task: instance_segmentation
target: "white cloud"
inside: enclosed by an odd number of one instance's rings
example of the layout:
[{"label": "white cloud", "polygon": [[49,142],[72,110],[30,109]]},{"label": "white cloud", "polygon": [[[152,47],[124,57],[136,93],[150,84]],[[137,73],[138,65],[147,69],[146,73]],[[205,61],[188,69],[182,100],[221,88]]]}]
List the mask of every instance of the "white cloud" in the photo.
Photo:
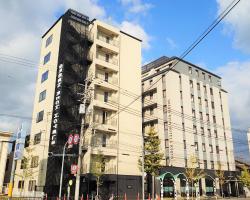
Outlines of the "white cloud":
[{"label": "white cloud", "polygon": [[144,3],[140,0],[120,0],[123,6],[129,6],[128,11],[132,13],[144,13],[153,7],[153,5],[148,3]]},{"label": "white cloud", "polygon": [[236,62],[230,62],[228,63],[224,66],[219,67],[216,71],[216,73],[220,74],[222,76],[223,86],[229,93],[229,102],[232,125],[232,126],[243,129],[247,129],[250,125],[250,114],[249,116],[250,110],[250,81],[249,77],[250,73],[250,61],[244,62],[240,62],[234,61]]},{"label": "white cloud", "polygon": [[170,46],[170,49],[176,49],[178,47],[175,41],[171,38],[167,37],[166,40],[166,41],[168,45],[169,48]]},{"label": "white cloud", "polygon": [[120,26],[120,29],[125,32],[134,36],[142,40],[142,48],[145,49],[149,49],[150,47],[151,36],[148,35],[145,31],[138,23],[126,21],[123,21]]},{"label": "white cloud", "polygon": [[[250,11],[249,13],[250,7],[250,1],[248,0],[244,0],[239,2],[235,8],[231,11],[223,21],[225,25],[224,27],[224,31],[228,34],[233,34],[234,38],[234,46],[239,49],[246,53],[250,53],[250,33],[249,35],[250,29]],[[225,0],[217,0],[218,6],[218,13],[220,13],[228,6],[231,1]]]}]

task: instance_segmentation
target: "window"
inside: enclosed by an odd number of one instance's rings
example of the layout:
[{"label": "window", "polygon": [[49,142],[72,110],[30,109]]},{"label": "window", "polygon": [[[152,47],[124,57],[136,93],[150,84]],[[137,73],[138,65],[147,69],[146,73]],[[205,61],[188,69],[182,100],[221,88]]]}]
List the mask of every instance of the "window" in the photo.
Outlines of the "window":
[{"label": "window", "polygon": [[166,90],[163,90],[163,98],[167,97],[166,96]]},{"label": "window", "polygon": [[[105,71],[104,78],[105,78],[104,81],[108,82],[109,74],[106,72]],[[144,84],[143,83],[143,85],[144,85]]]},{"label": "window", "polygon": [[168,127],[167,122],[164,122],[164,129],[166,130]]},{"label": "window", "polygon": [[202,151],[205,152],[206,152],[206,150],[205,143],[202,143]]},{"label": "window", "polygon": [[163,76],[162,74],[162,84],[165,84],[166,79],[164,74]]},{"label": "window", "polygon": [[39,95],[39,102],[43,101],[46,97],[46,90],[42,91]]},{"label": "window", "polygon": [[216,123],[216,118],[217,117],[213,116],[213,123]]},{"label": "window", "polygon": [[186,140],[183,140],[184,149],[186,149]]},{"label": "window", "polygon": [[48,79],[48,73],[50,72],[47,71],[43,73],[41,79],[41,83],[42,83]]},{"label": "window", "polygon": [[208,107],[208,101],[209,100],[205,99],[205,106]]},{"label": "window", "polygon": [[191,94],[191,102],[194,103],[194,95]]},{"label": "window", "polygon": [[104,92],[104,102],[108,102],[108,98],[109,94],[108,92]]},{"label": "window", "polygon": [[195,147],[195,151],[198,151],[198,142],[195,142],[194,147]]},{"label": "window", "polygon": [[51,53],[50,51],[46,56],[45,54],[43,65],[44,63],[44,65],[50,61]]},{"label": "window", "polygon": [[216,146],[216,153],[219,154],[220,153],[219,146]]},{"label": "window", "polygon": [[44,112],[45,111],[39,111],[41,112],[37,113],[36,123],[37,123],[43,120]]},{"label": "window", "polygon": [[152,85],[153,81],[154,80],[150,80],[149,83],[149,85]]},{"label": "window", "polygon": [[203,120],[203,116],[202,112],[199,112],[200,118],[200,120]]},{"label": "window", "polygon": [[181,107],[181,112],[182,116],[184,114],[184,110],[182,105]]},{"label": "window", "polygon": [[207,89],[205,85],[203,87],[204,91],[204,94],[207,94]]},{"label": "window", "polygon": [[102,147],[106,147],[107,143],[107,139],[106,134],[103,134],[102,137]]},{"label": "window", "polygon": [[211,161],[211,169],[214,169],[214,161]]},{"label": "window", "polygon": [[206,76],[204,72],[202,72],[203,79],[205,80],[206,78]]},{"label": "window", "polygon": [[193,88],[193,82],[194,81],[190,80],[190,87]]},{"label": "window", "polygon": [[196,117],[195,114],[195,110],[193,108],[192,113],[192,117],[195,118]]},{"label": "window", "polygon": [[30,180],[29,183],[28,187],[28,191],[35,191],[36,181],[37,180]]},{"label": "window", "polygon": [[24,181],[20,181],[22,180],[18,181],[18,189],[23,189],[24,187]]},{"label": "window", "polygon": [[209,114],[206,114],[206,118],[207,122],[211,121],[209,119]]},{"label": "window", "polygon": [[224,118],[222,118],[223,127],[225,127],[225,125]]},{"label": "window", "polygon": [[150,115],[153,115],[154,113],[154,109],[152,108],[150,108]]},{"label": "window", "polygon": [[185,167],[187,167],[188,160],[186,158],[185,161]]},{"label": "window", "polygon": [[192,67],[189,67],[189,74],[192,74]]},{"label": "window", "polygon": [[110,41],[110,37],[108,36],[106,36],[106,43],[108,43],[109,45]]},{"label": "window", "polygon": [[210,151],[208,152],[213,153],[213,148],[212,144],[209,144],[209,149]]},{"label": "window", "polygon": [[108,62],[109,62],[110,56],[109,54],[105,54],[105,61]]},{"label": "window", "polygon": [[41,141],[41,132],[36,134],[35,133],[34,140],[34,145],[39,144]]},{"label": "window", "polygon": [[168,139],[165,139],[165,148],[169,148],[169,143]]},{"label": "window", "polygon": [[204,127],[201,127],[201,134],[204,135]]},{"label": "window", "polygon": [[193,126],[193,130],[194,134],[197,134],[197,128],[194,124]]},{"label": "window", "polygon": [[21,160],[21,164],[20,169],[26,169],[26,167],[28,163],[27,164],[27,160],[28,159],[24,158]]},{"label": "window", "polygon": [[198,97],[199,106],[200,105],[202,105],[201,97]]},{"label": "window", "polygon": [[50,44],[52,43],[53,35],[51,35],[47,38],[45,46],[46,47]]},{"label": "window", "polygon": [[31,160],[31,168],[34,168],[38,166],[39,157],[37,156],[33,156]]},{"label": "window", "polygon": [[[180,86],[182,85],[182,81],[181,76],[179,76],[179,80]],[[164,77],[165,77],[165,76],[164,75]]]},{"label": "window", "polygon": [[182,101],[183,98],[182,91],[180,91],[180,97]]},{"label": "window", "polygon": [[208,131],[208,137],[211,137],[211,130],[210,129],[206,130]]},{"label": "window", "polygon": [[102,124],[106,124],[107,120],[108,113],[106,112],[108,111],[103,111],[102,116]]},{"label": "window", "polygon": [[214,89],[210,88],[210,95],[213,95],[213,90]]},{"label": "window", "polygon": [[164,105],[163,108],[163,112],[167,112],[167,105]]},{"label": "window", "polygon": [[204,160],[204,169],[207,169],[207,160]]},{"label": "window", "polygon": [[224,132],[224,139],[226,139],[226,132]]},{"label": "window", "polygon": [[198,70],[194,70],[196,71],[196,76],[199,77],[199,71]]},{"label": "window", "polygon": [[212,109],[214,109],[215,108],[214,103],[212,100],[211,105]]},{"label": "window", "polygon": [[216,138],[218,138],[218,135],[217,130],[214,130],[215,139]]},{"label": "window", "polygon": [[185,131],[185,125],[183,121],[182,126],[182,130]]},{"label": "window", "polygon": [[197,83],[197,90],[200,91],[200,83]]},{"label": "window", "polygon": [[144,90],[144,88],[145,84],[143,82],[142,87],[143,92]]},{"label": "window", "polygon": [[211,84],[212,80],[210,74],[209,77],[209,81]]},{"label": "window", "polygon": [[150,100],[153,100],[153,92],[150,92],[150,96],[149,94],[150,97]]}]

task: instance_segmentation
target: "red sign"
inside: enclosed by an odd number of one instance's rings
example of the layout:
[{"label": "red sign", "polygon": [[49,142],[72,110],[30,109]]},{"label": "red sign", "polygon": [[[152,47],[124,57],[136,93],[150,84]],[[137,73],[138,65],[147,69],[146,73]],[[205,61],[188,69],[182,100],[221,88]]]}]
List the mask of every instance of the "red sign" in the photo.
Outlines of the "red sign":
[{"label": "red sign", "polygon": [[71,174],[77,174],[78,166],[76,164],[72,164],[71,167]]},{"label": "red sign", "polygon": [[73,142],[74,144],[78,144],[79,140],[79,134],[74,134]]},{"label": "red sign", "polygon": [[73,145],[73,135],[71,133],[68,138],[68,148],[71,148]]}]

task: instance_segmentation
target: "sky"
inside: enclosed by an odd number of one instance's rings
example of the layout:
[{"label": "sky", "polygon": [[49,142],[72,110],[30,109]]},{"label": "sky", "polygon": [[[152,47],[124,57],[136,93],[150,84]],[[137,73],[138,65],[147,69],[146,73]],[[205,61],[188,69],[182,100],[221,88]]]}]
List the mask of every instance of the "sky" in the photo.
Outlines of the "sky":
[{"label": "sky", "polygon": [[[191,0],[187,1],[181,0],[112,0],[28,0],[19,1],[11,0],[6,1],[0,0],[0,90],[1,94],[0,107],[0,130],[9,130],[15,132],[22,122],[29,126],[30,120],[1,116],[1,114],[10,114],[31,117],[34,96],[37,67],[34,63],[38,63],[39,57],[41,37],[57,18],[63,14],[68,8],[72,8],[87,15],[91,18],[97,18],[113,25],[143,40],[142,45],[142,64],[145,64],[161,56],[180,56],[186,49],[213,21],[233,0]],[[185,59],[197,65],[221,76],[223,88],[229,92],[229,102],[232,128],[247,130],[250,126],[250,57],[250,0],[242,0],[229,14]],[[237,144],[234,149],[238,156],[250,160],[247,145],[246,133],[234,131],[233,135]],[[13,57],[23,58],[34,61],[29,66],[17,64]]]}]

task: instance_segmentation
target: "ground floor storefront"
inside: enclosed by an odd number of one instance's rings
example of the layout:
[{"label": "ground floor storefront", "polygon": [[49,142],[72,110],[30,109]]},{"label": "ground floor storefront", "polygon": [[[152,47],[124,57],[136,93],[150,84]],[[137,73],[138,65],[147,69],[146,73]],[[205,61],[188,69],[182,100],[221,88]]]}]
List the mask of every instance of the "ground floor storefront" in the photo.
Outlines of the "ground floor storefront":
[{"label": "ground floor storefront", "polygon": [[156,193],[162,198],[190,197],[211,197],[215,196],[232,197],[239,197],[245,195],[243,187],[238,178],[238,172],[232,171],[225,171],[223,179],[224,179],[223,184],[216,175],[215,170],[204,170],[204,174],[202,177],[191,179],[187,177],[186,172],[184,168],[166,167],[160,171],[159,177],[156,177]]}]

